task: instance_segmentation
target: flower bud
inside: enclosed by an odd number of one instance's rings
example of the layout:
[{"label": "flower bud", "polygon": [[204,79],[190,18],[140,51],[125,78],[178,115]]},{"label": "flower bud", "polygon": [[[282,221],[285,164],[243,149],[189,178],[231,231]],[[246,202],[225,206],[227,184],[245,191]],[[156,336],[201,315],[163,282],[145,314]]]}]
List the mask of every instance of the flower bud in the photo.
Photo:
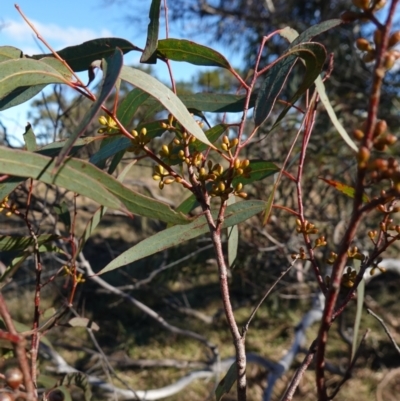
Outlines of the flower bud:
[{"label": "flower bud", "polygon": [[392,33],[389,39],[388,45],[389,47],[393,47],[394,46],[400,42],[400,31],[396,31]]},{"label": "flower bud", "polygon": [[356,42],[356,46],[359,50],[364,51],[368,51],[372,49],[372,47],[368,40],[367,40],[364,38],[358,38]]}]

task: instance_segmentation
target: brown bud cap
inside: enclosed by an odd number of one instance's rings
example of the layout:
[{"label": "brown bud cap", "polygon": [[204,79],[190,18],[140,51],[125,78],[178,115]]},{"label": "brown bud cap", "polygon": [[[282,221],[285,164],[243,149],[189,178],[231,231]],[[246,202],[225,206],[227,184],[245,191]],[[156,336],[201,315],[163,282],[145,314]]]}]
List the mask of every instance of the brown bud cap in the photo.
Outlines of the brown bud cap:
[{"label": "brown bud cap", "polygon": [[387,52],[384,58],[384,65],[385,69],[389,70],[395,65],[396,59],[395,55],[391,52]]},{"label": "brown bud cap", "polygon": [[356,46],[359,50],[364,51],[368,51],[372,49],[372,47],[369,41],[364,38],[360,38],[356,40]]},{"label": "brown bud cap", "polygon": [[358,162],[360,168],[365,168],[366,166],[366,164],[370,157],[370,150],[366,147],[364,146],[359,149],[359,152],[357,156]]},{"label": "brown bud cap", "polygon": [[380,120],[376,123],[374,131],[374,137],[377,137],[383,134],[387,131],[387,124],[385,120]]},{"label": "brown bud cap", "polygon": [[354,129],[353,135],[356,140],[361,140],[364,136],[364,132],[362,130],[358,129],[356,129],[355,131]]},{"label": "brown bud cap", "polygon": [[394,46],[400,42],[400,31],[396,31],[392,33],[389,39],[388,45],[389,47],[393,47]]},{"label": "brown bud cap", "polygon": [[243,199],[247,198],[248,194],[245,192],[240,192],[236,195],[239,197],[243,198]]}]

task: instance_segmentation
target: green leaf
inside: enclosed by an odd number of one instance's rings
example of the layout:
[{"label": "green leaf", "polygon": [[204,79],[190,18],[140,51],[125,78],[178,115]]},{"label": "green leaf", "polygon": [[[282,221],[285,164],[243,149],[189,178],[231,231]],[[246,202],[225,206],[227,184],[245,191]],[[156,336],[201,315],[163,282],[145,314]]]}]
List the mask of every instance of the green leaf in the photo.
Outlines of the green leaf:
[{"label": "green leaf", "polygon": [[12,99],[15,100],[15,90],[20,88],[19,96],[21,96],[21,91],[24,88],[40,85],[60,83],[69,83],[59,72],[49,65],[36,60],[22,59],[16,59],[12,60],[1,62],[0,77],[0,100],[3,109],[8,108],[4,103],[4,99],[9,95],[14,94]]},{"label": "green leaf", "polygon": [[53,57],[44,57],[39,61],[46,64],[52,67],[57,71],[68,81],[70,81],[72,77],[72,74],[69,68],[61,61]]},{"label": "green leaf", "polygon": [[[343,24],[343,21],[340,19],[331,19],[315,25],[310,27],[295,38],[289,40],[292,42],[291,47],[301,43],[310,41],[312,38],[337,26]],[[281,33],[282,37],[284,35]]]},{"label": "green leaf", "polygon": [[230,391],[237,378],[237,374],[236,363],[235,361],[230,367],[228,371],[224,377],[220,382],[215,390],[216,401],[220,401],[223,397],[226,394]]},{"label": "green leaf", "polygon": [[316,80],[319,76],[322,70],[326,57],[326,52],[324,47],[320,44],[311,42],[311,43],[300,44],[292,48],[289,52],[290,55],[292,51],[301,51],[300,49],[306,49],[310,51],[310,53],[304,52],[302,50],[301,56],[305,62],[306,66],[306,73],[301,85],[293,96],[289,101],[290,105],[286,106],[282,111],[275,122],[271,130],[275,128],[284,117],[295,102],[299,99],[302,94],[306,92],[309,88]]},{"label": "green leaf", "polygon": [[118,79],[123,63],[123,55],[120,49],[115,49],[114,54],[106,59],[103,59],[102,64],[103,74],[104,78],[101,87],[100,92],[88,111],[66,142],[57,159],[56,166],[60,165],[62,161],[67,155],[75,142],[86,130],[88,126],[93,120],[110,94]]},{"label": "green leaf", "polygon": [[55,205],[54,207],[55,211],[58,216],[60,221],[64,224],[65,228],[66,231],[70,231],[71,225],[71,216],[67,205],[65,201],[62,201],[60,205]]},{"label": "green leaf", "polygon": [[[227,229],[228,233],[228,263],[230,268],[232,269],[236,260],[239,242],[239,232],[238,227],[239,226],[235,225]],[[228,199],[228,205],[233,205],[236,201],[236,197],[231,195]]]},{"label": "green leaf", "polygon": [[34,133],[32,129],[32,127],[30,123],[28,123],[25,128],[25,132],[23,135],[23,137],[25,144],[27,150],[32,152],[36,150],[37,148],[36,138]]},{"label": "green leaf", "polygon": [[103,185],[89,175],[91,169],[96,169],[88,163],[81,160],[70,159],[64,162],[56,175],[52,174],[56,162],[51,158],[34,153],[21,150],[0,147],[0,174],[7,174],[27,178],[33,178],[49,184],[55,184],[92,199],[104,205],[117,209],[121,207],[120,201],[106,190]]},{"label": "green leaf", "polygon": [[[289,38],[290,41],[293,41],[284,55],[282,59],[269,70],[263,84],[256,103],[256,108],[254,117],[257,126],[261,125],[268,117],[275,103],[276,99],[282,90],[290,72],[294,65],[296,60],[296,56],[294,56],[292,50],[298,45],[304,42],[309,42],[313,37],[334,27],[342,23],[342,21],[338,19],[332,19],[311,27],[305,31],[296,38],[293,37],[294,30],[288,29],[282,30],[282,36]],[[266,104],[263,104],[263,98]],[[301,53],[297,55],[301,57]],[[293,54],[288,56],[289,53]]]},{"label": "green leaf", "polygon": [[10,46],[0,46],[0,62],[1,62],[13,59],[18,59],[23,57],[23,53],[20,49]]},{"label": "green leaf", "polygon": [[[284,37],[294,44],[310,40],[314,36],[322,32],[323,32],[343,23],[343,21],[339,19],[332,19],[334,20],[329,20],[309,28],[300,35],[293,29],[287,27],[280,32],[280,35]],[[358,147],[346,131],[343,126],[339,121],[333,108],[326,93],[324,84],[320,76],[318,77],[315,83],[321,102],[326,109],[332,123],[344,140],[353,150],[358,151]]]},{"label": "green leaf", "polygon": [[208,145],[212,146],[202,130],[195,121],[179,98],[167,87],[151,76],[137,69],[124,66],[121,72],[120,78],[139,88],[148,93],[162,104],[177,120],[186,130],[187,132]]},{"label": "green leaf", "polygon": [[157,55],[167,59],[188,63],[201,66],[211,66],[220,67],[228,69],[232,68],[224,56],[210,48],[188,40],[180,39],[165,39],[158,42]]},{"label": "green leaf", "polygon": [[17,177],[11,177],[6,180],[2,182],[0,182],[0,201],[2,201],[14,190],[16,189],[21,182],[21,179]]},{"label": "green leaf", "polygon": [[[39,154],[53,157],[58,155],[60,151],[64,146],[67,140],[66,139],[59,141],[53,142],[40,148],[37,152]],[[70,155],[76,152],[83,147],[95,141],[97,137],[86,137],[84,138],[79,138],[74,144],[70,152]]]},{"label": "green leaf", "polygon": [[[34,245],[34,239],[30,236],[0,236],[0,251],[22,251],[29,247]],[[55,240],[59,238],[59,236],[50,234],[46,234],[42,235],[38,235],[37,240],[39,245]]]},{"label": "green leaf", "polygon": [[129,189],[110,176],[89,163],[79,159],[69,158],[65,160],[57,172],[53,174],[55,163],[53,159],[30,152],[0,147],[0,174],[10,174],[23,177],[30,177],[46,183],[60,186],[94,200],[100,204],[115,209],[119,209],[123,203],[129,212],[154,219],[158,219],[167,223],[184,224],[188,222],[188,218],[174,211],[165,203],[148,197]]},{"label": "green leaf", "polygon": [[43,85],[27,86],[19,87],[13,90],[7,95],[0,100],[0,111],[10,108],[23,103],[30,99],[42,91],[48,84]]},{"label": "green leaf", "polygon": [[123,126],[126,127],[130,124],[134,116],[138,109],[150,96],[149,94],[138,88],[135,88],[127,94],[120,104],[117,111],[117,117]]},{"label": "green leaf", "polygon": [[149,16],[150,20],[148,27],[147,37],[146,41],[146,45],[140,60],[141,63],[156,64],[157,60],[156,53],[158,41],[159,27],[160,10],[161,4],[161,0],[152,0],[149,12]]},{"label": "green leaf", "polygon": [[274,163],[269,161],[259,160],[251,160],[249,165],[251,168],[250,177],[246,178],[247,177],[237,177],[232,180],[232,184],[235,186],[240,182],[244,185],[250,184],[257,181],[260,181],[280,171],[280,168]]},{"label": "green leaf", "polygon": [[[209,232],[208,224],[204,215],[199,217],[190,223],[183,226],[177,225],[166,229],[144,240],[121,254],[100,271],[98,274],[103,274],[143,258],[187,241]],[[239,202],[227,207],[223,226],[224,228],[239,224],[265,209],[265,202],[257,200],[253,201],[245,201]],[[218,211],[213,211],[214,220],[218,215]]]},{"label": "green leaf", "polygon": [[308,43],[301,43],[290,47],[288,51],[282,56],[282,58],[267,71],[265,80],[263,82],[257,98],[254,113],[254,118],[256,126],[260,126],[269,116],[275,103],[277,98],[281,92],[294,65],[299,56],[305,61],[307,70],[305,79],[303,84],[295,96],[296,100],[315,80],[321,71],[326,57],[326,53],[324,47],[317,43],[310,42]]},{"label": "green leaf", "polygon": [[[78,254],[82,251],[83,247],[88,239],[89,239],[93,232],[96,228],[107,211],[107,207],[102,206],[93,214],[91,218],[88,222],[82,235],[79,241],[79,248],[77,254]],[[133,161],[126,166],[118,176],[118,181],[122,183],[131,168],[137,161]]]},{"label": "green leaf", "polygon": [[[137,51],[141,51],[141,49],[135,46],[127,40],[118,38],[103,38],[87,41],[79,45],[67,47],[61,50],[56,52],[62,59],[66,61],[73,71],[78,72],[88,70],[91,65],[94,61],[109,57],[114,53],[117,47],[125,54],[133,50]],[[53,54],[40,54],[31,56],[31,58],[38,60],[47,57],[53,57]]]}]

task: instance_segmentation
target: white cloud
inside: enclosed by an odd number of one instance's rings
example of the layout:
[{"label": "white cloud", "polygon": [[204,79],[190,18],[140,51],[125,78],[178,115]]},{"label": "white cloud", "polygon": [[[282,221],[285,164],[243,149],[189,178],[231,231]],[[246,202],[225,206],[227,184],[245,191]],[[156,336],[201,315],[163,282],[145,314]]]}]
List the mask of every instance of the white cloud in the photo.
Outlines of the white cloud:
[{"label": "white cloud", "polygon": [[[64,27],[53,23],[51,24],[45,24],[32,20],[31,21],[35,28],[40,34],[56,51],[67,46],[76,45],[89,40],[101,37],[108,37],[113,36],[110,30],[104,29],[97,31],[88,28]],[[7,44],[16,46],[22,50],[27,54],[38,53],[37,49],[32,52],[34,48],[34,40],[35,34],[31,29],[24,21],[20,22],[13,20],[6,20],[5,25],[1,33],[8,37]]]}]

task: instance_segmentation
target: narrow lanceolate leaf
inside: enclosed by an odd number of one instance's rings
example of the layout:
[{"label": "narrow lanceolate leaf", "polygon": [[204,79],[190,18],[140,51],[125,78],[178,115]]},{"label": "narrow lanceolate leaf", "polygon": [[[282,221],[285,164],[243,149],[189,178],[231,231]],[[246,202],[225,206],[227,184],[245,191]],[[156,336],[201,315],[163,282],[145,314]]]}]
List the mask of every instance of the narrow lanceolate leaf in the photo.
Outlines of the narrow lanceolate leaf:
[{"label": "narrow lanceolate leaf", "polygon": [[[282,111],[275,122],[271,130],[277,126],[287,113],[291,107],[309,88],[319,77],[326,59],[326,51],[324,47],[317,43],[304,43],[293,47],[289,50],[288,54],[300,52],[301,51],[301,58],[303,59],[306,67],[306,72],[301,85],[290,100],[290,105],[286,106]],[[300,49],[305,49],[306,51],[302,51]]]},{"label": "narrow lanceolate leaf", "polygon": [[[341,24],[344,21],[337,19],[329,20],[309,28],[300,35],[293,29],[287,27],[280,32],[280,35],[286,38],[290,42],[292,42],[292,46],[302,42],[307,41],[318,34]],[[320,76],[315,81],[316,88],[318,92],[321,102],[326,109],[332,123],[344,140],[353,150],[358,151],[358,147],[349,135],[343,126],[339,121],[333,108],[326,93],[324,84]]]},{"label": "narrow lanceolate leaf", "polygon": [[[322,177],[318,177],[322,180],[342,193],[346,195],[351,198],[354,198],[355,194],[355,188],[339,182],[334,180],[326,179]],[[368,203],[370,201],[369,200],[368,196],[364,193],[362,197],[362,199],[364,203]]]},{"label": "narrow lanceolate leaf", "polygon": [[123,204],[129,212],[173,224],[186,224],[189,220],[185,216],[172,210],[167,204],[148,197],[129,189],[110,176],[89,163],[79,159],[70,158],[66,159],[54,175],[55,163],[54,159],[30,152],[0,147],[0,174],[8,174],[23,177],[30,177],[43,182],[60,186],[94,200],[100,204],[115,209],[121,209]]},{"label": "narrow lanceolate leaf", "polygon": [[29,151],[34,152],[37,148],[36,138],[31,125],[32,124],[28,123],[25,128],[25,133],[23,134],[23,138],[25,143],[26,149]]},{"label": "narrow lanceolate leaf", "polygon": [[13,90],[7,95],[0,100],[0,111],[16,106],[25,102],[33,97],[42,91],[48,84],[38,85],[26,87],[19,87]]},{"label": "narrow lanceolate leaf", "polygon": [[[281,34],[292,42],[285,54],[283,59],[272,67],[268,72],[265,80],[263,83],[261,91],[263,100],[258,97],[256,105],[256,109],[255,116],[256,125],[261,125],[268,117],[275,103],[276,99],[279,95],[296,60],[296,55],[287,56],[288,52],[298,45],[302,43],[310,41],[313,37],[343,23],[338,19],[332,19],[311,27],[295,38],[297,32],[289,28],[282,30]],[[258,102],[262,102],[261,106]],[[298,56],[302,57],[299,53]]]},{"label": "narrow lanceolate leaf", "polygon": [[254,119],[257,126],[261,125],[269,116],[275,103],[277,98],[281,92],[294,65],[299,56],[305,61],[307,67],[306,78],[306,90],[311,84],[309,83],[313,77],[312,83],[322,70],[322,66],[325,60],[326,53],[322,45],[310,42],[311,43],[301,43],[292,47],[284,54],[280,60],[267,71],[265,79],[258,94],[254,114]]},{"label": "narrow lanceolate leaf", "polygon": [[0,101],[17,89],[27,87],[56,83],[68,83],[63,76],[59,72],[49,65],[36,60],[22,59],[16,59],[12,60],[1,62],[0,75]]},{"label": "narrow lanceolate leaf", "polygon": [[17,48],[10,46],[0,46],[0,62],[1,62],[13,59],[17,59],[22,58],[23,54],[21,50]]},{"label": "narrow lanceolate leaf", "polygon": [[[107,211],[107,207],[102,206],[93,214],[91,218],[88,222],[84,231],[79,241],[79,248],[77,254],[81,252],[83,247],[88,239],[89,239],[93,232],[96,228]],[[131,168],[136,162],[135,160],[127,165],[119,175],[117,179],[122,183]]]},{"label": "narrow lanceolate leaf", "polygon": [[118,108],[117,113],[117,117],[123,126],[127,127],[133,119],[138,109],[150,96],[149,94],[138,88],[136,88],[129,92],[126,96],[121,102]]},{"label": "narrow lanceolate leaf", "polygon": [[230,390],[235,382],[237,378],[237,374],[236,363],[235,361],[230,367],[228,371],[224,377],[220,382],[215,390],[216,401],[220,401],[223,397],[225,394],[229,393]]},{"label": "narrow lanceolate leaf", "polygon": [[123,62],[123,53],[118,49],[116,49],[113,55],[102,62],[102,67],[104,76],[99,95],[81,121],[75,130],[68,139],[61,151],[57,159],[56,166],[59,166],[72,148],[75,142],[86,130],[88,126],[93,120],[103,104],[110,94],[118,79]]},{"label": "narrow lanceolate leaf", "polygon": [[[23,251],[30,246],[33,246],[35,243],[31,236],[0,236],[0,251]],[[47,242],[52,241],[60,237],[54,235],[46,234],[37,236],[37,240],[39,245],[41,245]]]},{"label": "narrow lanceolate leaf", "polygon": [[88,163],[81,160],[68,159],[55,174],[52,174],[55,164],[54,159],[34,153],[21,150],[0,147],[0,174],[7,174],[20,177],[29,178],[33,178],[46,183],[60,186],[94,200],[99,203],[115,209],[120,209],[122,205],[120,201],[113,195],[95,178],[91,177],[91,169],[98,170]]},{"label": "narrow lanceolate leaf", "polygon": [[[292,42],[292,47],[300,43],[307,42],[311,40],[314,37],[344,23],[341,19],[331,19],[315,25],[310,27],[299,35],[294,38],[289,40]],[[283,37],[282,33],[281,34]]]},{"label": "narrow lanceolate leaf", "polygon": [[190,134],[191,134],[201,141],[210,146],[213,146],[208,140],[203,131],[195,121],[182,102],[170,89],[154,78],[140,70],[124,66],[121,72],[120,78],[148,93],[162,104],[176,119],[185,129]]},{"label": "narrow lanceolate leaf", "polygon": [[165,39],[158,42],[157,54],[162,57],[170,60],[179,61],[201,66],[209,66],[220,67],[228,69],[232,68],[224,56],[210,48],[188,40],[180,39]]},{"label": "narrow lanceolate leaf", "polygon": [[16,189],[20,183],[21,185],[21,179],[17,177],[11,177],[6,180],[7,181],[1,182],[0,183],[0,201],[1,201],[8,196],[11,192]]},{"label": "narrow lanceolate leaf", "polygon": [[156,49],[157,51],[159,28],[159,22],[160,14],[161,0],[152,0],[149,12],[149,16],[150,20],[148,27],[147,37],[146,44],[145,48],[140,60],[141,63],[155,64],[157,62]]},{"label": "narrow lanceolate leaf", "polygon": [[[118,38],[102,38],[100,39],[90,40],[79,45],[67,47],[57,52],[60,57],[68,63],[72,70],[76,72],[88,70],[91,65],[94,61],[106,58],[112,55],[117,47],[125,54],[133,50],[140,51],[142,50],[126,40]],[[30,57],[37,60],[47,57],[53,57],[53,54],[39,54]]]},{"label": "narrow lanceolate leaf", "polygon": [[[142,241],[120,255],[98,273],[101,274],[108,272],[148,256],[195,238],[208,232],[209,228],[205,216],[200,216],[195,220],[188,224],[184,225],[170,227]],[[245,201],[239,202],[227,207],[225,218],[223,225],[224,228],[239,224],[262,211],[265,207],[266,202],[255,200],[253,201]],[[213,217],[216,218],[219,211],[213,211]]]}]

